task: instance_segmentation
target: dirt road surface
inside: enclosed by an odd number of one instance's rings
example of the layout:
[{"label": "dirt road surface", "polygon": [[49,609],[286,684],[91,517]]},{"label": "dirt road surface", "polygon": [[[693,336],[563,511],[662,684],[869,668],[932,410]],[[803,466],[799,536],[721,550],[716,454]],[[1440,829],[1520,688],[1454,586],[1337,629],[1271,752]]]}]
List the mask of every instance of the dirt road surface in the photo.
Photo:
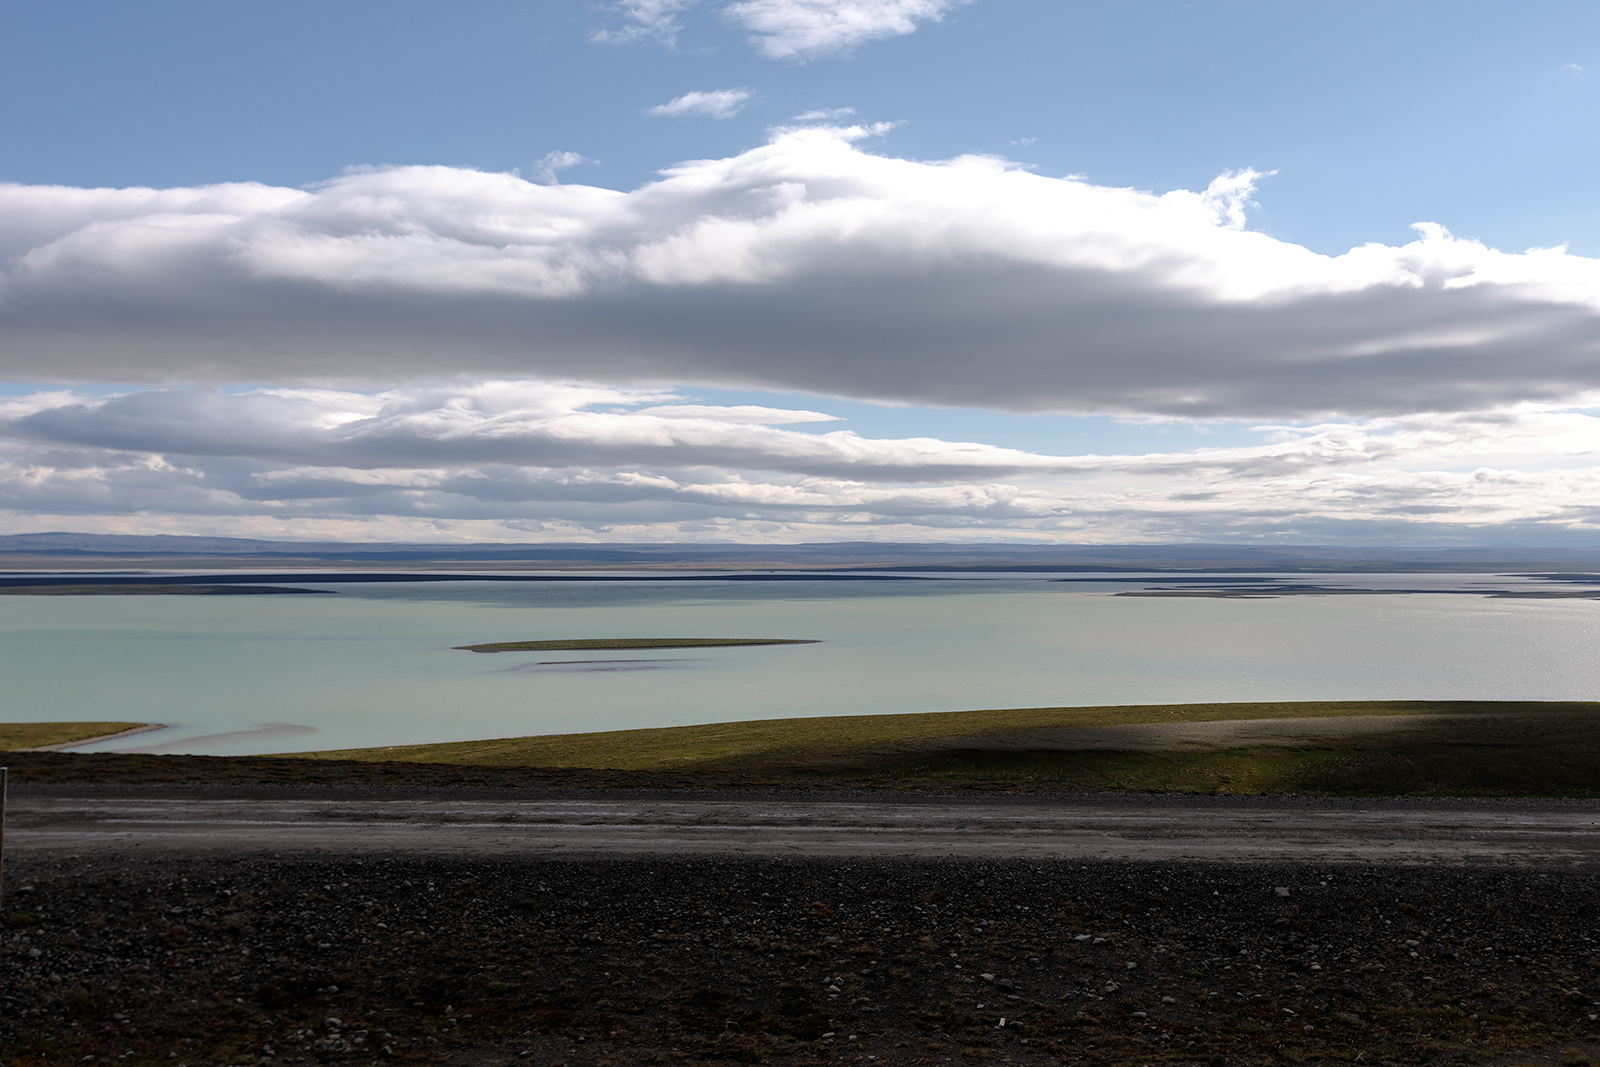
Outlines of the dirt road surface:
[{"label": "dirt road surface", "polygon": [[865,857],[1146,861],[1305,862],[1586,867],[1600,862],[1600,803],[1584,801],[1487,801],[1137,796],[930,796],[659,793],[522,794],[443,790],[427,795],[305,795],[267,788],[166,795],[138,788],[27,790],[12,799],[6,846],[13,854],[155,852],[238,854],[269,852],[363,854],[409,852],[466,857],[631,856]]}]

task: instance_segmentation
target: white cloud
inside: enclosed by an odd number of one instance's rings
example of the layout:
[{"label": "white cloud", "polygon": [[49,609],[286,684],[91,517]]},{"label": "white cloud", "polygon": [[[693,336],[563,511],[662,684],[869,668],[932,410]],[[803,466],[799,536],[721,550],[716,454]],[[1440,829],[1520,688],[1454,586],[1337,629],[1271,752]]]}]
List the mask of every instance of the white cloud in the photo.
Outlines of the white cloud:
[{"label": "white cloud", "polygon": [[559,184],[558,172],[587,163],[594,162],[578,153],[569,151],[552,151],[541,158],[534,166],[535,175],[546,184]]},{"label": "white cloud", "polygon": [[628,22],[619,30],[600,29],[593,32],[590,39],[598,43],[621,44],[644,40],[652,40],[673,47],[682,28],[681,14],[697,4],[698,0],[620,0],[614,6]]},{"label": "white cloud", "polygon": [[720,119],[729,119],[738,114],[752,98],[752,93],[745,89],[725,89],[712,91],[692,91],[676,98],[665,104],[655,106],[648,109],[649,114],[668,117],[678,117],[697,115]]},{"label": "white cloud", "polygon": [[366,168],[304,190],[241,184],[170,190],[0,186],[0,377],[43,381],[367,383],[452,374],[724,385],[952,406],[1294,420],[1495,408],[1522,401],[1571,404],[1600,390],[1600,261],[1553,249],[1505,253],[1428,225],[1406,246],[1369,245],[1328,257],[1247,228],[1254,173],[1225,174],[1205,190],[1153,193],[1038,175],[989,156],[928,163],[870,154],[857,143],[867,129],[803,127],[734,157],[687,162],[630,192],[443,167]]},{"label": "white cloud", "polygon": [[723,7],[724,16],[753,33],[752,44],[768,58],[803,60],[845,52],[865,42],[914,33],[921,23],[941,20],[943,15],[966,0],[741,0]]},{"label": "white cloud", "polygon": [[[722,17],[751,32],[750,44],[771,59],[803,60],[846,53],[862,43],[914,33],[922,23],[940,21],[948,11],[971,0],[738,0],[720,5]],[[625,19],[621,28],[594,30],[590,39],[598,43],[623,44],[652,40],[676,48],[685,13],[698,6],[701,0],[622,0],[609,6]]]},{"label": "white cloud", "polygon": [[793,121],[802,122],[836,122],[856,114],[855,109],[850,107],[840,107],[842,108],[808,110],[794,117]]},{"label": "white cloud", "polygon": [[635,414],[657,416],[668,418],[688,418],[765,425],[777,425],[839,421],[839,417],[814,411],[782,409],[753,405],[715,406],[679,403],[636,410]]},{"label": "white cloud", "polygon": [[1214,179],[1200,197],[1201,203],[1230,228],[1242,231],[1246,226],[1248,209],[1258,206],[1251,198],[1256,190],[1256,183],[1263,177],[1271,176],[1275,171],[1264,174],[1247,168],[1236,171],[1228,171]]}]

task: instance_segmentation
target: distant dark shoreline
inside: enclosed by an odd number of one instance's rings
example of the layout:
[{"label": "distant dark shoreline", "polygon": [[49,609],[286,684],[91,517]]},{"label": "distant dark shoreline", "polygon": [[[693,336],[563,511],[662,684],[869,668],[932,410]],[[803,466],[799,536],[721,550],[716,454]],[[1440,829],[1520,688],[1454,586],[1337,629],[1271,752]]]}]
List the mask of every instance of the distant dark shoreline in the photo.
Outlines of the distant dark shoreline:
[{"label": "distant dark shoreline", "polygon": [[0,579],[0,595],[66,596],[77,595],[224,595],[288,594],[337,595],[331,590],[303,588],[283,585],[209,584],[194,584],[186,582],[160,582],[142,581],[130,583],[74,580],[60,583],[43,582],[11,583]]},{"label": "distant dark shoreline", "polygon": [[[708,573],[580,574],[325,570],[317,571],[186,574],[139,573],[107,574],[85,573],[47,574],[0,572],[0,595],[162,595],[335,594],[335,590],[305,587],[309,585],[427,584],[450,583],[651,583],[936,583],[953,580],[940,575],[814,571]],[[1562,573],[1507,575],[1565,585],[1586,585],[1592,588],[1380,588],[1295,582],[1279,576],[1238,576],[1219,583],[1216,575],[1170,575],[1148,572],[1132,574],[1039,578],[1040,585],[1145,585],[1143,589],[1121,590],[1112,596],[1148,598],[1261,599],[1291,596],[1384,596],[1436,594],[1507,599],[1554,600],[1600,599],[1600,575]],[[996,581],[1014,577],[1008,572],[997,572]]]},{"label": "distant dark shoreline", "polygon": [[542,569],[894,571],[945,572],[991,571],[1138,573],[1168,572],[1385,573],[1471,573],[1545,571],[1600,571],[1600,546],[1544,547],[1522,545],[1428,546],[1350,546],[1307,544],[1158,543],[1154,544],[1063,544],[838,542],[783,544],[695,543],[578,543],[574,542],[445,544],[313,542],[161,535],[101,535],[58,531],[0,536],[0,557],[19,570],[69,570],[86,566],[184,568],[367,566],[400,569],[449,569],[459,567],[537,568]]},{"label": "distant dark shoreline", "polygon": [[[108,588],[171,586],[202,588],[210,586],[259,586],[256,592],[282,592],[281,583],[371,584],[376,583],[500,582],[609,582],[726,581],[730,582],[861,581],[907,582],[932,580],[910,575],[888,575],[845,573],[709,574],[575,575],[387,572],[327,572],[319,572],[182,575],[145,574],[131,575],[8,575],[0,576],[0,589],[103,586]],[[326,592],[322,590],[301,589],[296,592]]]}]

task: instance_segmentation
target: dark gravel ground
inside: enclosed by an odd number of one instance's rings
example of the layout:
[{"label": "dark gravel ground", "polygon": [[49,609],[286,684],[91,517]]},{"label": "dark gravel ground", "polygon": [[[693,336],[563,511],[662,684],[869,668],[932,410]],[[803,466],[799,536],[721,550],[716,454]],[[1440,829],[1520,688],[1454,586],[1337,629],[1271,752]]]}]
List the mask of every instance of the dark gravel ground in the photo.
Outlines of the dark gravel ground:
[{"label": "dark gravel ground", "polygon": [[695,1060],[744,1063],[995,1064],[1588,1063],[1600,1036],[1599,886],[1591,872],[1546,870],[930,861],[596,860],[149,856],[76,858],[23,853],[8,861],[0,943],[0,1063],[217,1065],[405,1062],[614,1066]]}]

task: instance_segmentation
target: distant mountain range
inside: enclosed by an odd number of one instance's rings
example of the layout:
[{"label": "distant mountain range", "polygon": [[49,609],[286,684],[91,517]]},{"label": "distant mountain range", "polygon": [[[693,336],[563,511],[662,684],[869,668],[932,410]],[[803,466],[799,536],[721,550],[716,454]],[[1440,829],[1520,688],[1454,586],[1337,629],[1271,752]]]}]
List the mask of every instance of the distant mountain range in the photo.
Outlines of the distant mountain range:
[{"label": "distant mountain range", "polygon": [[303,563],[371,566],[516,569],[844,569],[1088,571],[1462,572],[1600,570],[1600,545],[1590,549],[1501,546],[1458,548],[1361,548],[1308,545],[1163,544],[1112,545],[918,544],[855,542],[780,545],[683,543],[677,544],[490,543],[461,544],[299,542],[207,537],[43,533],[0,536],[0,569],[103,568],[118,562],[148,567],[228,566]]}]

